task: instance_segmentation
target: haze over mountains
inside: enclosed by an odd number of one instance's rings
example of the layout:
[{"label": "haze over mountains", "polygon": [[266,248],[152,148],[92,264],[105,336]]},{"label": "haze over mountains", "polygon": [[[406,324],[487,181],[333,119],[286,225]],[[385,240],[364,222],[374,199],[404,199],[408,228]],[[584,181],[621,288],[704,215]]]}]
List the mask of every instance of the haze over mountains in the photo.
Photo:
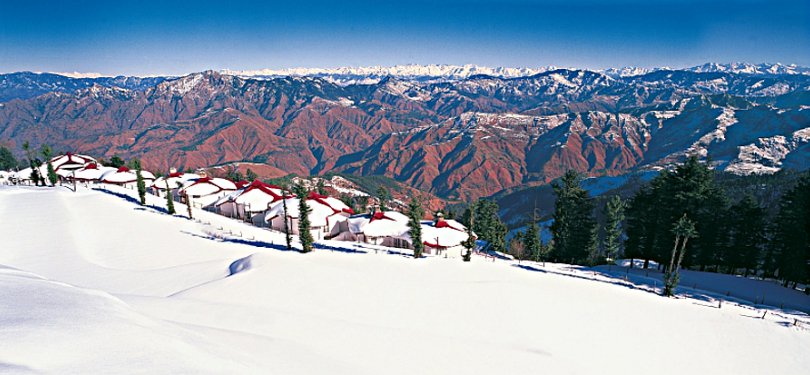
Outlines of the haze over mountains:
[{"label": "haze over mountains", "polygon": [[132,77],[72,78],[53,74],[13,73],[0,75],[0,143],[19,149],[22,142],[49,143],[57,150],[74,150],[101,156],[141,157],[148,168],[197,167],[244,161],[266,163],[275,174],[342,172],[364,175],[382,174],[443,197],[466,199],[490,195],[507,188],[548,182],[570,168],[592,175],[614,175],[666,165],[693,153],[710,159],[717,168],[738,173],[770,173],[785,167],[808,168],[810,156],[810,69],[793,65],[767,64],[708,64],[686,69],[611,69],[601,72],[572,69],[518,69],[436,65],[375,68],[193,73],[182,77]]}]

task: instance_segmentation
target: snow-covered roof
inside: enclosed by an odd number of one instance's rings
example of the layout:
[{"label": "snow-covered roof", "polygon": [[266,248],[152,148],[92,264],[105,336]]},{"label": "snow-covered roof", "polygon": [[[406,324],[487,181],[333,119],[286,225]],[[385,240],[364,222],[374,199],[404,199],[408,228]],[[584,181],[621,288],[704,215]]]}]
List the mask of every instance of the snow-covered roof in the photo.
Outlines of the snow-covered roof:
[{"label": "snow-covered roof", "polygon": [[440,219],[436,222],[430,221],[424,221],[421,226],[423,243],[427,246],[436,248],[439,247],[452,247],[457,246],[469,238],[466,232],[466,227],[457,221],[450,219]]},{"label": "snow-covered roof", "polygon": [[[132,171],[128,167],[123,166],[114,170],[110,170],[102,174],[100,178],[101,182],[113,184],[122,184],[136,182],[137,180],[137,176],[136,171]],[[155,176],[150,172],[141,170],[141,176],[145,181],[154,180]]]},{"label": "snow-covered roof", "polygon": [[233,191],[237,189],[237,186],[231,181],[226,179],[220,178],[201,177],[196,179],[186,181],[186,182],[180,190],[180,195],[189,195],[199,197],[220,193],[224,191]]},{"label": "snow-covered roof", "polygon": [[244,204],[249,211],[254,212],[266,211],[271,204],[280,200],[283,198],[282,189],[278,186],[267,184],[258,180],[256,180],[248,185],[232,193],[226,195],[219,199],[214,205],[220,205],[229,202],[234,202],[238,204]]},{"label": "snow-covered roof", "polygon": [[[54,157],[50,161],[52,166],[57,173],[62,170],[77,170],[91,163],[97,163],[97,160],[89,156],[85,155],[75,154],[68,152],[68,153]],[[59,175],[68,176],[65,174],[61,174]]]},{"label": "snow-covered roof", "polygon": [[167,182],[170,189],[172,189],[180,187],[190,180],[200,179],[200,175],[192,173],[173,172],[165,176],[162,176],[158,178],[152,183],[151,187],[161,190],[166,190]]},{"label": "snow-covered roof", "polygon": [[398,237],[406,235],[408,231],[408,217],[401,213],[394,211],[379,211],[372,214],[366,214],[354,216],[349,219],[349,230],[353,233],[357,234],[362,233],[369,237]]},{"label": "snow-covered roof", "polygon": [[[330,217],[337,215],[347,217],[355,212],[339,199],[338,199],[311,192],[306,199],[306,203],[311,210],[309,217],[313,226],[322,226],[327,225]],[[299,214],[298,206],[299,202],[299,198],[285,198],[287,209],[287,217],[298,218]],[[273,217],[284,215],[283,201],[279,200],[268,211],[265,216],[265,221],[269,222]]]},{"label": "snow-covered roof", "polygon": [[100,180],[101,176],[108,172],[114,171],[118,170],[113,167],[102,166],[96,163],[91,163],[78,170],[77,170],[66,177],[74,178],[78,181],[96,181]]}]

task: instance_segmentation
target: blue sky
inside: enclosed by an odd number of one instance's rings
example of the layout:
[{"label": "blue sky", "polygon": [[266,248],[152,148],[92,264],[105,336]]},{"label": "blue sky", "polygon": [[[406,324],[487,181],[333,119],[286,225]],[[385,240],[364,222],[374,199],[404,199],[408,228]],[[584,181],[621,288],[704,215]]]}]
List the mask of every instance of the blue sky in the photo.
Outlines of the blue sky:
[{"label": "blue sky", "polygon": [[709,62],[777,62],[810,65],[810,1],[804,0],[645,0],[564,0],[332,1],[150,1],[77,1],[24,1],[0,6],[0,71],[72,71],[130,75],[179,74],[210,69],[248,69],[298,67],[322,67],[414,64],[475,64],[493,66],[557,66],[599,69],[614,66],[662,66],[683,67]]}]

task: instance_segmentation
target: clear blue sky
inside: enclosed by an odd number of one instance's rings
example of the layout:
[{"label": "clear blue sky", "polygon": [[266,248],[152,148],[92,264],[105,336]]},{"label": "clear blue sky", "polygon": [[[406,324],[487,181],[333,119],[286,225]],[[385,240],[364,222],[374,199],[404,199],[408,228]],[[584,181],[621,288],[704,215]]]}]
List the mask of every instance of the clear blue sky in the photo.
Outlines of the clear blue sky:
[{"label": "clear blue sky", "polygon": [[74,71],[110,74],[182,74],[200,70],[388,65],[403,64],[475,64],[493,66],[540,66],[551,65],[597,69],[614,66],[689,66],[709,62],[777,62],[810,65],[810,0],[616,0],[565,0],[331,1],[169,1],[66,1],[6,1],[0,8],[0,72],[21,71]]}]

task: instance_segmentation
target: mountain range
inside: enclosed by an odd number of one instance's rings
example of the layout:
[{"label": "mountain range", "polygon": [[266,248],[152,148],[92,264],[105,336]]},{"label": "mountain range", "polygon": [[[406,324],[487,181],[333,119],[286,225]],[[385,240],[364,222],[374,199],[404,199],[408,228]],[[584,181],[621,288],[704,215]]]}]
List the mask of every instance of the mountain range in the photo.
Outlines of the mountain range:
[{"label": "mountain range", "polygon": [[601,72],[575,69],[520,69],[441,66],[406,66],[390,68],[245,73],[208,71],[179,77],[123,77],[73,78],[54,74],[21,72],[0,75],[0,142],[18,150],[23,142],[51,144],[56,150],[75,151],[101,156],[140,157],[148,168],[197,167],[235,163],[260,163],[267,178],[292,173],[303,175],[337,172],[360,175],[384,175],[444,198],[466,200],[513,188],[546,183],[572,168],[591,175],[620,175],[632,171],[660,168],[694,153],[708,160],[719,169],[741,174],[770,173],[785,167],[805,169],[810,165],[810,69],[793,65],[767,64],[708,64],[686,69],[610,69]]}]

